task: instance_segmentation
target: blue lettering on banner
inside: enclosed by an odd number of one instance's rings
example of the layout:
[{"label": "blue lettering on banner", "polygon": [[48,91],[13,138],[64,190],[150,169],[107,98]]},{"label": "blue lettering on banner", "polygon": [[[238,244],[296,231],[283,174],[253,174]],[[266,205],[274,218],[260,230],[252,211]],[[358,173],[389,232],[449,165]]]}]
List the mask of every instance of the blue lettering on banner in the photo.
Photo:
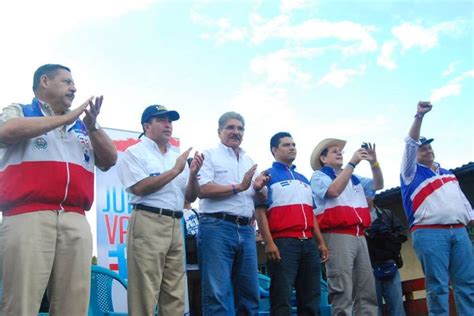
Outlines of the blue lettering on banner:
[{"label": "blue lettering on banner", "polygon": [[120,188],[118,193],[116,187],[112,187],[112,189],[108,188],[106,192],[106,207],[101,211],[106,212],[124,213],[126,210],[128,214],[131,214],[133,208],[131,204],[128,203],[129,199],[128,193],[122,188]]}]

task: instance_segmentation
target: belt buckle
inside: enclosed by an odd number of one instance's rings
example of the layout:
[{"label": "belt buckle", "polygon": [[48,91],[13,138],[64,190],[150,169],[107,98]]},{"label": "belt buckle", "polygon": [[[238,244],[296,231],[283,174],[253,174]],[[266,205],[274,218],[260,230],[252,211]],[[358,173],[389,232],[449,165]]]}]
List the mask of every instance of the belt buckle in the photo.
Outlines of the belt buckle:
[{"label": "belt buckle", "polygon": [[302,241],[303,240],[305,240],[310,239],[308,237],[304,236],[302,237],[298,237],[298,239]]},{"label": "belt buckle", "polygon": [[240,216],[236,216],[235,220],[235,224],[240,225],[239,221],[241,217]]}]

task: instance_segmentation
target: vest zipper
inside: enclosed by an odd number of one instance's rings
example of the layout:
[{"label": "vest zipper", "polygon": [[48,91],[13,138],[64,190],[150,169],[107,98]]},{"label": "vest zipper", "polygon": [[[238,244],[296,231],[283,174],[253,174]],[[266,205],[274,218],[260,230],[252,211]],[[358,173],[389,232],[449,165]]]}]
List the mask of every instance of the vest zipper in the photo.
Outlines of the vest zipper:
[{"label": "vest zipper", "polygon": [[[304,230],[302,231],[303,237],[303,238],[307,238],[306,233],[305,235],[305,231],[307,228],[307,222],[306,213],[305,215],[303,204],[300,203],[301,211],[302,211],[305,223]],[[292,171],[287,167],[293,179],[293,180],[297,181],[297,180],[294,175]],[[300,192],[298,189],[298,194],[301,200]]]},{"label": "vest zipper", "polygon": [[60,204],[60,207],[63,212],[64,210],[63,204],[67,198],[68,194],[68,192],[70,181],[70,175],[69,162],[66,162],[67,180],[65,188],[65,194],[63,199]]}]

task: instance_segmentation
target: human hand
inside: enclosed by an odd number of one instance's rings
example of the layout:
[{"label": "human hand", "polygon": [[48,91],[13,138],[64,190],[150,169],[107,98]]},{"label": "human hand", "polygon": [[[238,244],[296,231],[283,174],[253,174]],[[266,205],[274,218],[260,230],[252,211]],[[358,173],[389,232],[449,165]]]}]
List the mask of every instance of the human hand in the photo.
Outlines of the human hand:
[{"label": "human hand", "polygon": [[323,243],[318,246],[318,247],[321,254],[321,262],[325,262],[328,261],[329,257],[329,251],[325,243]]},{"label": "human hand", "polygon": [[238,191],[241,192],[246,191],[250,186],[257,167],[257,164],[254,164],[244,175],[242,182],[239,184],[238,185]]},{"label": "human hand", "polygon": [[421,115],[422,116],[426,114],[427,113],[432,110],[432,105],[430,101],[419,101],[417,105],[417,115]]},{"label": "human hand", "polygon": [[267,184],[271,177],[268,173],[267,171],[263,171],[257,176],[254,182],[253,187],[256,192],[258,192]]},{"label": "human hand", "polygon": [[365,148],[359,148],[353,155],[351,159],[350,158],[350,163],[356,165],[362,160],[366,160],[368,156],[367,151]]},{"label": "human hand", "polygon": [[204,155],[199,153],[200,152],[196,151],[192,160],[190,167],[190,174],[194,176],[197,175],[198,171],[201,169],[204,159]]},{"label": "human hand", "polygon": [[367,158],[367,162],[368,160],[371,164],[376,162],[377,161],[376,146],[374,142],[374,144],[370,143],[366,143],[367,147],[366,146]]},{"label": "human hand", "polygon": [[85,114],[86,114],[83,120],[83,121],[85,125],[88,130],[94,130],[97,122],[97,116],[99,115],[101,108],[103,100],[103,96],[100,96],[95,98],[94,103],[93,101],[94,97],[89,98],[88,101],[89,109],[85,109]]},{"label": "human hand", "polygon": [[173,168],[178,174],[182,172],[184,170],[185,166],[187,163],[187,159],[192,149],[192,147],[190,147],[190,148],[182,153],[176,160],[175,165]]},{"label": "human hand", "polygon": [[75,109],[70,111],[63,115],[63,116],[65,120],[65,125],[68,125],[73,123],[79,118],[81,114],[85,112],[87,106],[92,98],[92,97],[87,100],[81,105]]},{"label": "human hand", "polygon": [[273,261],[277,261],[277,262],[281,260],[281,258],[278,247],[276,245],[273,241],[270,242],[265,244],[265,252],[267,256],[268,260]]}]

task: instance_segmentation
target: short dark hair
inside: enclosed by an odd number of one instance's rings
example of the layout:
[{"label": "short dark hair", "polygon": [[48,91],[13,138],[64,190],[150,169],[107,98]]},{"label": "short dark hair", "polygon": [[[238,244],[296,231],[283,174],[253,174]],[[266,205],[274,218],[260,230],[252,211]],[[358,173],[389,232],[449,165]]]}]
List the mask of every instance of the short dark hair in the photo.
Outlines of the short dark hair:
[{"label": "short dark hair", "polygon": [[322,167],[324,167],[324,162],[319,158],[322,156],[326,157],[328,153],[328,148],[325,148],[320,154],[318,158]]},{"label": "short dark hair", "polygon": [[287,132],[279,132],[277,133],[271,137],[270,144],[270,150],[273,156],[272,148],[276,148],[279,146],[280,142],[281,139],[285,137],[290,137],[292,138],[291,134]]},{"label": "short dark hair", "polygon": [[71,72],[71,71],[68,67],[58,64],[46,64],[41,66],[35,71],[33,81],[33,91],[37,91],[37,90],[39,86],[41,77],[44,75],[51,79],[56,75],[57,71],[61,69]]}]

